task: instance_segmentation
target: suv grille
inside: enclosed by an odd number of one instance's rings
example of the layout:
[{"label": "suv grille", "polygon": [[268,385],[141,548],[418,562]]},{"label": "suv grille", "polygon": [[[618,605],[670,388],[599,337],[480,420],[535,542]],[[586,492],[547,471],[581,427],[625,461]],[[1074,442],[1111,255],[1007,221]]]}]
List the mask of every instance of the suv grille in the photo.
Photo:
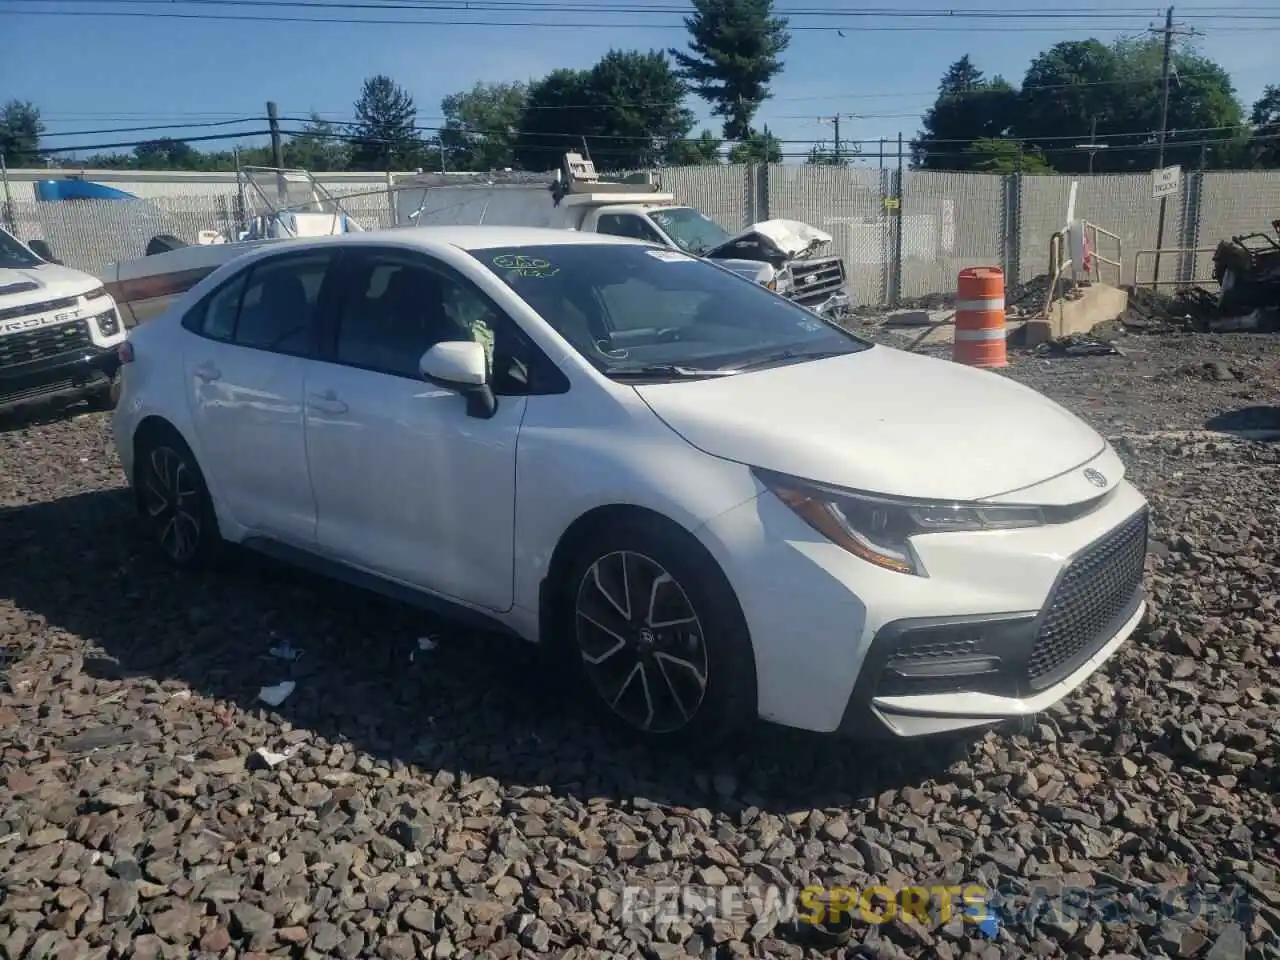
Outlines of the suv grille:
[{"label": "suv grille", "polygon": [[26,316],[42,313],[57,309],[72,308],[76,307],[79,301],[77,297],[71,297],[46,301],[29,303],[16,307],[0,309],[0,321],[20,318]]},{"label": "suv grille", "polygon": [[1068,565],[1041,614],[1039,631],[1028,663],[1028,680],[1032,689],[1038,690],[1056,683],[1083,663],[1118,627],[1117,621],[1129,611],[1142,582],[1148,535],[1148,510],[1143,510],[1087,548]]},{"label": "suv grille", "polygon": [[0,336],[0,369],[41,360],[70,352],[94,347],[86,320],[81,320]]},{"label": "suv grille", "polygon": [[842,291],[845,285],[845,274],[842,261],[838,257],[799,261],[789,264],[793,280],[792,298],[803,304],[821,303],[833,294]]}]

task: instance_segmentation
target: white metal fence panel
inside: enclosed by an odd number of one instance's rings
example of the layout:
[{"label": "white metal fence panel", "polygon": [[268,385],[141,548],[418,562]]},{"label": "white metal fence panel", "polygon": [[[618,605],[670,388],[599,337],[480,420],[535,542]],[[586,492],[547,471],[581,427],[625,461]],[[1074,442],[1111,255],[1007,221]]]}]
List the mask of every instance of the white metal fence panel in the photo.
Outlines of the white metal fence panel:
[{"label": "white metal fence panel", "polygon": [[[1127,284],[1134,282],[1135,259],[1139,250],[1153,250],[1157,244],[1159,201],[1152,198],[1152,180],[1149,174],[1103,174],[1080,176],[1074,215],[1120,236],[1123,265],[1121,282]],[[1020,274],[1023,280],[1048,272],[1050,237],[1066,225],[1071,176],[1022,176],[1018,207],[1020,240],[1019,251]],[[1188,233],[1184,228],[1187,180],[1184,176],[1182,192],[1168,198],[1163,245],[1166,249],[1181,246]],[[1160,279],[1171,281],[1179,277],[1179,257],[1167,256],[1160,259]],[[1099,254],[1116,260],[1114,242],[1104,237],[1099,240]],[[1142,273],[1141,280],[1151,280],[1155,259],[1147,255],[1138,266]],[[1104,266],[1102,276],[1104,281],[1112,280]]]},{"label": "white metal fence panel", "polygon": [[901,205],[898,214],[901,218],[901,297],[908,298],[934,293],[954,291],[958,272],[965,267],[1002,265],[1005,245],[1004,179],[1001,175],[910,171],[903,174]]},{"label": "white metal fence panel", "polygon": [[[1236,235],[1259,232],[1275,237],[1270,221],[1280,217],[1280,170],[1243,173],[1207,173],[1203,175],[1197,247],[1213,248],[1220,241]],[[1194,276],[1199,279],[1212,277],[1212,253],[1204,253],[1195,258]]]},{"label": "white metal fence panel", "polygon": [[669,167],[651,171],[662,185],[664,191],[671,192],[680,203],[697,208],[728,231],[736,232],[749,224],[751,179],[747,165]]},{"label": "white metal fence panel", "polygon": [[[149,241],[158,234],[169,234],[189,243],[195,243],[201,230],[227,231],[233,228],[236,197],[226,194],[205,194],[193,196],[162,197],[146,200],[84,200],[53,202],[28,201],[12,203],[16,234],[24,240],[41,239],[48,243],[56,256],[72,267],[95,273],[115,262],[143,257]],[[393,223],[385,189],[376,193],[367,192],[341,198],[344,209],[366,230],[388,227]]]},{"label": "white metal fence panel", "polygon": [[844,258],[848,279],[848,293],[855,304],[879,304],[885,301],[892,255],[893,217],[885,210],[884,178],[877,170],[824,166],[805,167],[772,165],[768,169],[768,214],[770,218],[792,219],[806,222],[831,234],[834,253]]},{"label": "white metal fence panel", "polygon": [[[1050,236],[1065,225],[1070,183],[1079,180],[1075,214],[1119,235],[1123,245],[1123,284],[1134,282],[1136,253],[1156,248],[1159,202],[1153,198],[1150,175],[1018,176],[907,171],[903,177],[900,209],[891,208],[895,172],[861,168],[726,165],[652,170],[678,201],[699,208],[732,232],[765,217],[798,219],[830,232],[848,270],[850,295],[857,304],[886,304],[896,291],[907,298],[954,291],[956,272],[966,266],[1001,264],[1013,284],[1046,273]],[[43,202],[16,197],[0,214],[22,239],[44,239],[68,265],[95,272],[116,261],[141,257],[150,238],[165,233],[193,243],[201,230],[229,230],[239,202],[233,190],[220,193],[192,188],[190,193],[134,200]],[[1270,220],[1280,215],[1280,171],[1184,174],[1181,193],[1168,198],[1160,280],[1202,281],[1211,275],[1211,254],[1179,255],[1175,248],[1213,245],[1233,235],[1270,230]],[[494,218],[492,175],[441,176],[427,184],[426,223],[479,222],[479,210]],[[325,184],[365,230],[393,226],[392,199],[382,183],[354,178]],[[546,206],[545,175],[497,176],[503,185],[520,183],[541,208]],[[1148,253],[1137,266],[1137,280],[1150,281],[1155,260]],[[1111,241],[1100,237],[1100,254],[1115,258]],[[249,213],[261,212],[248,190]]]}]

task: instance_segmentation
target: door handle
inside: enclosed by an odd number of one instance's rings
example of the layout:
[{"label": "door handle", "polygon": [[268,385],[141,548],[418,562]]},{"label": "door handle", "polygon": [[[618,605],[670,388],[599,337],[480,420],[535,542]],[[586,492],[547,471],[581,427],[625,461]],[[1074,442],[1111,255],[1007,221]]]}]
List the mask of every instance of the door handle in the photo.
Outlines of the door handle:
[{"label": "door handle", "polygon": [[194,369],[194,375],[199,379],[207,383],[220,379],[221,375],[220,371],[210,363],[204,363]]},{"label": "door handle", "polygon": [[309,394],[309,405],[314,409],[321,412],[331,414],[341,414],[347,412],[349,408],[347,404],[338,399],[334,391],[330,390],[322,394],[313,393]]}]

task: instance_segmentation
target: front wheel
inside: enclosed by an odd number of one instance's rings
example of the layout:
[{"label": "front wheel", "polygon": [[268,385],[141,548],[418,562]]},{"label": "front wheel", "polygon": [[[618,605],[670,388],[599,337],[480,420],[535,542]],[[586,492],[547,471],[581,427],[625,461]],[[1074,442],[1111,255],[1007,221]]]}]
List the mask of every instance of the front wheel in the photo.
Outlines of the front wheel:
[{"label": "front wheel", "polygon": [[728,582],[712,558],[689,535],[653,522],[625,521],[598,532],[584,546],[567,579],[568,630],[572,651],[586,686],[610,720],[644,739],[695,746],[717,744],[757,715],[753,650],[741,610]]},{"label": "front wheel", "polygon": [[216,518],[203,476],[190,450],[175,432],[157,431],[139,442],[137,449],[136,490],[140,509],[149,533],[169,562],[175,567],[189,569],[203,566],[212,559],[221,543]]}]

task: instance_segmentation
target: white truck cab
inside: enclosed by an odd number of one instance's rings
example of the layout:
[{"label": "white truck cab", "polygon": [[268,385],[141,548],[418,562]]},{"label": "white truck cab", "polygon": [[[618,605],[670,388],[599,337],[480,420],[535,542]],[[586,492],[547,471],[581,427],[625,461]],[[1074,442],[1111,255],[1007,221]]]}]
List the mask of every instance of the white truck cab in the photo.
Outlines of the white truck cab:
[{"label": "white truck cab", "polygon": [[69,400],[88,398],[103,406],[113,405],[116,397],[118,360],[115,347],[127,336],[115,303],[100,279],[44,258],[0,227],[0,413],[25,405],[59,399]]}]

